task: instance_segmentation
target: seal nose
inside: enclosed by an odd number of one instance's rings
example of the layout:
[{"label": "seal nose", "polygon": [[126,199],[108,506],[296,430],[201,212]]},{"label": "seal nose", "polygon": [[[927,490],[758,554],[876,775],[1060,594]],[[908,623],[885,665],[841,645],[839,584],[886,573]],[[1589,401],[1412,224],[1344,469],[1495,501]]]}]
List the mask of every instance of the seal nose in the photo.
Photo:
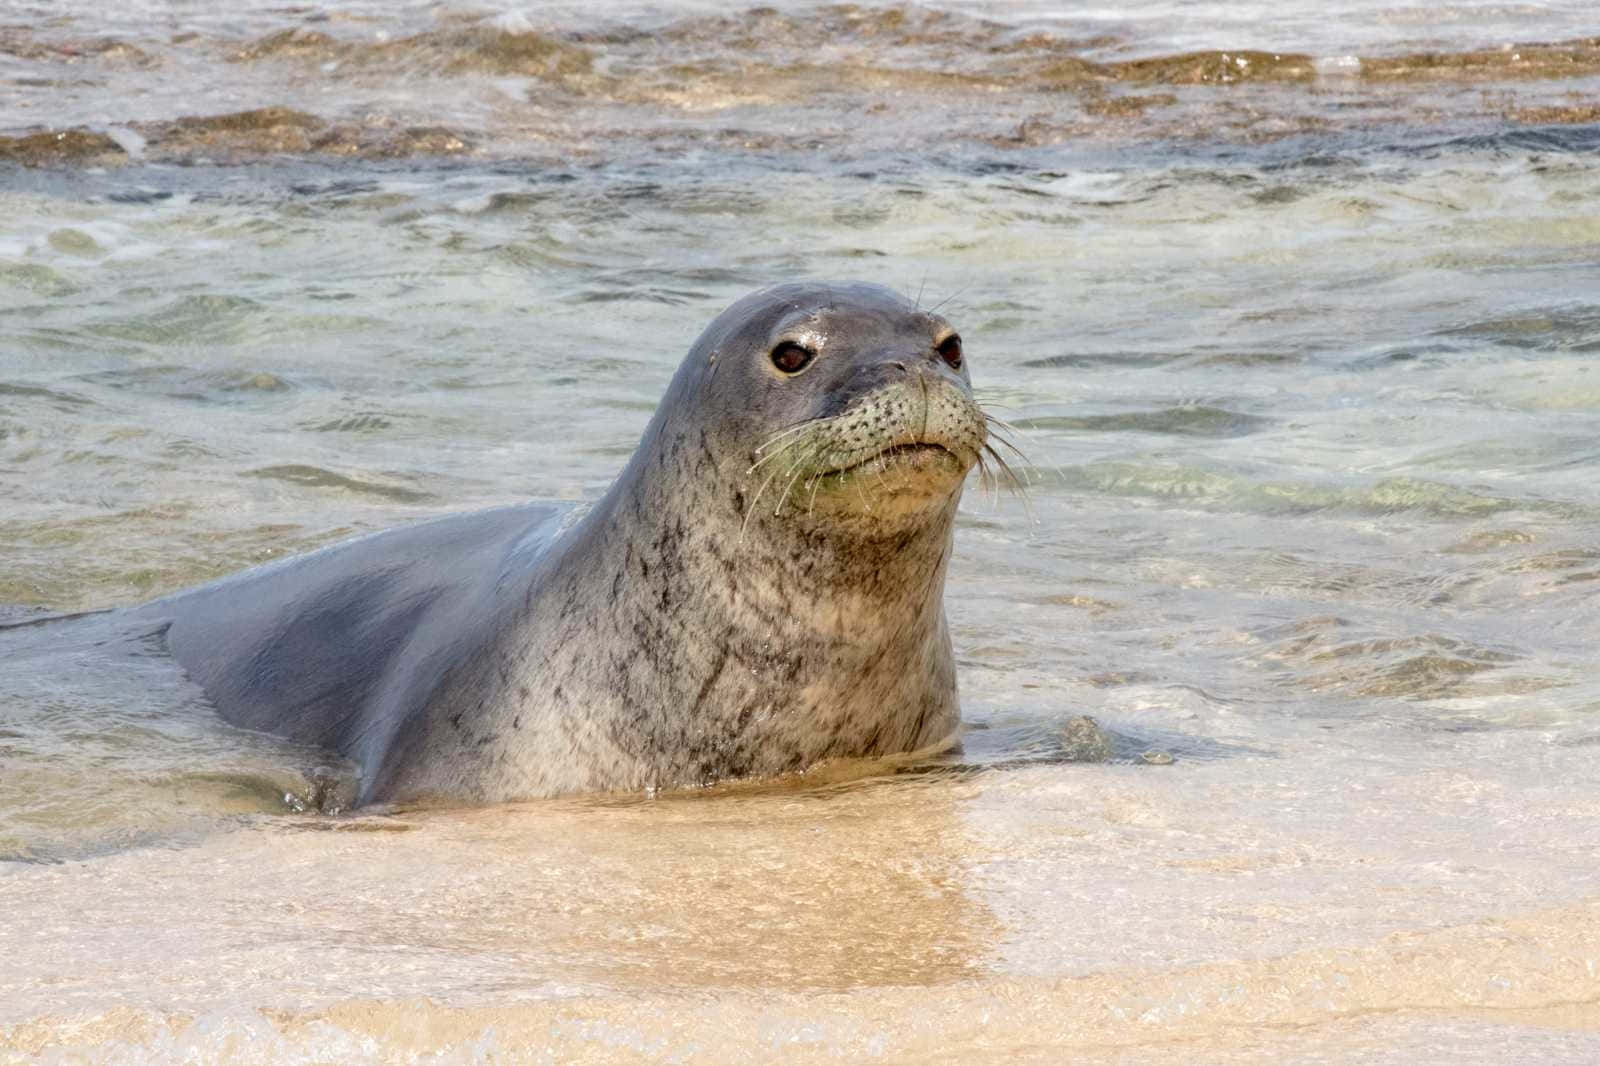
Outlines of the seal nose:
[{"label": "seal nose", "polygon": [[911,377],[925,377],[931,372],[936,376],[942,375],[948,369],[936,351],[927,353],[911,353],[901,349],[882,361],[880,365]]}]

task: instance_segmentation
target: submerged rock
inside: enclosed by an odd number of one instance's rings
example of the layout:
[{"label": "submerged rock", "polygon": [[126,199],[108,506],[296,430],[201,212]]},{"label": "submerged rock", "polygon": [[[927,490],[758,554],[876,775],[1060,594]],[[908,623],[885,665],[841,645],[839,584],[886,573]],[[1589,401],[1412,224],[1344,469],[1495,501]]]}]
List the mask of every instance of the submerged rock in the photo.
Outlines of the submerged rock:
[{"label": "submerged rock", "polygon": [[1131,60],[1112,64],[1109,68],[1121,81],[1174,85],[1222,85],[1250,81],[1309,81],[1316,77],[1312,56],[1295,53],[1272,53],[1248,50],[1196,52]]},{"label": "submerged rock", "polygon": [[43,166],[80,163],[105,157],[126,157],[123,148],[114,140],[105,134],[83,129],[49,130],[14,137],[0,136],[0,162],[14,162],[29,166]]},{"label": "submerged rock", "polygon": [[1062,759],[1072,762],[1104,762],[1109,760],[1113,753],[1109,738],[1092,716],[1080,715],[1068,719],[1061,732]]}]

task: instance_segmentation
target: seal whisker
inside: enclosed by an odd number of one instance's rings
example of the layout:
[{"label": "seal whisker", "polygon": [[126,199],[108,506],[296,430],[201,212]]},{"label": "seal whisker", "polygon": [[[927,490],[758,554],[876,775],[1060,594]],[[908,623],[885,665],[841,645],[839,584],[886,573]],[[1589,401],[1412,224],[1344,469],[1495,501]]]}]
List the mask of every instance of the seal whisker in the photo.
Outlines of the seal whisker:
[{"label": "seal whisker", "polygon": [[984,447],[992,449],[996,443],[1008,449],[1016,459],[1023,463],[1031,463],[1027,454],[1011,441],[998,433],[990,434],[990,440],[985,442]]},{"label": "seal whisker", "polygon": [[985,443],[983,450],[995,463],[1004,475],[1007,485],[1016,497],[1022,501],[1030,521],[1034,521],[1034,513],[1027,490],[1027,485],[993,445]]},{"label": "seal whisker", "polygon": [[976,457],[976,462],[979,478],[979,483],[982,490],[987,491],[993,487],[994,476],[987,463],[985,455],[980,452]]},{"label": "seal whisker", "polygon": [[777,506],[774,512],[775,517],[781,513],[782,506],[788,501],[789,496],[805,467],[809,466],[812,461],[821,456],[828,446],[824,443],[820,445],[802,459],[796,462],[790,469],[794,475],[786,485],[778,500]]},{"label": "seal whisker", "polygon": [[753,473],[760,467],[772,459],[785,454],[798,445],[803,445],[809,442],[809,437],[800,437],[786,443],[783,447],[756,461],[746,472],[748,474]]},{"label": "seal whisker", "polygon": [[1028,458],[1022,449],[1006,434],[1015,430],[991,429],[988,436],[1002,444],[1023,459]]},{"label": "seal whisker", "polygon": [[760,500],[767,488],[778,475],[781,468],[775,466],[760,486],[747,506],[745,515],[741,525],[739,542],[742,543],[751,518],[756,511]]},{"label": "seal whisker", "polygon": [[890,483],[886,475],[890,471],[899,471],[904,464],[903,452],[895,451],[889,451],[885,457],[888,462],[877,464],[875,471],[875,486],[881,496],[887,496],[890,492]]},{"label": "seal whisker", "polygon": [[[1025,463],[1031,462],[1026,453],[1003,432],[998,429],[991,428],[988,436],[992,442],[996,442],[1008,449],[1020,460]],[[1015,428],[1004,422],[989,415],[985,412],[984,416],[992,425],[1002,427],[1006,432],[1015,433],[1019,431]],[[984,447],[990,447],[987,441]]]},{"label": "seal whisker", "polygon": [[993,414],[987,409],[980,408],[980,412],[987,423],[1000,428],[1008,432],[1015,433],[1021,432],[1017,426]]},{"label": "seal whisker", "polygon": [[807,419],[786,427],[775,433],[754,450],[759,454],[763,452],[777,442],[809,428],[816,426],[820,423],[821,419]]},{"label": "seal whisker", "polygon": [[928,308],[928,313],[936,312],[940,307],[963,294],[972,286],[964,285],[949,296]]},{"label": "seal whisker", "polygon": [[1025,489],[1017,489],[1012,480],[1006,477],[997,469],[997,465],[988,454],[980,453],[979,459],[989,478],[989,490],[992,509],[998,513],[1002,491],[1008,487],[1013,489],[1024,501],[1025,509],[1028,505]]},{"label": "seal whisker", "polygon": [[[884,463],[880,463],[875,465],[873,472],[874,476],[875,487],[880,490],[886,490],[887,483],[885,477]],[[898,455],[892,453],[887,456],[887,465],[898,467],[899,462]]]},{"label": "seal whisker", "polygon": [[1020,434],[1021,430],[1013,424],[992,414],[986,410],[980,411],[988,427],[994,435],[1003,439],[1008,446],[1016,449],[1015,445],[1003,437],[1003,434]]},{"label": "seal whisker", "polygon": [[[751,473],[774,457],[784,454],[797,444],[804,444],[810,439],[810,435],[804,432],[818,425],[819,420],[807,420],[780,432],[755,449],[755,454],[761,456],[747,469],[746,474]],[[790,438],[781,446],[770,452],[766,451],[785,439]]]},{"label": "seal whisker", "polygon": [[986,443],[983,447],[983,452],[994,461],[1011,485],[1020,495],[1025,493],[1026,484],[993,445]]},{"label": "seal whisker", "polygon": [[856,488],[862,502],[863,509],[870,513],[872,509],[862,484],[862,479],[858,474],[852,475],[847,473],[846,476],[850,477]]}]

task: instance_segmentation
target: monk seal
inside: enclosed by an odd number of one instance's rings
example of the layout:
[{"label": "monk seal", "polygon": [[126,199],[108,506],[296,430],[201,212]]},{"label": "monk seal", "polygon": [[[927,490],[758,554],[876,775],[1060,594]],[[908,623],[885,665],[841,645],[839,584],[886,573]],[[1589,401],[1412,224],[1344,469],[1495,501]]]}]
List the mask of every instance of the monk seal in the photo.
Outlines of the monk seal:
[{"label": "monk seal", "polygon": [[958,726],[957,681],[942,595],[964,479],[988,447],[986,417],[974,401],[961,340],[947,320],[882,287],[858,283],[789,283],[750,294],[719,314],[689,350],[625,469],[586,514],[535,503],[439,519],[372,535],[250,571],[146,605],[139,614],[164,626],[167,648],[230,723],[343,752],[362,767],[358,801],[480,803],[572,793],[695,786],[726,778],[796,771],[824,759],[920,750],[951,736]]}]

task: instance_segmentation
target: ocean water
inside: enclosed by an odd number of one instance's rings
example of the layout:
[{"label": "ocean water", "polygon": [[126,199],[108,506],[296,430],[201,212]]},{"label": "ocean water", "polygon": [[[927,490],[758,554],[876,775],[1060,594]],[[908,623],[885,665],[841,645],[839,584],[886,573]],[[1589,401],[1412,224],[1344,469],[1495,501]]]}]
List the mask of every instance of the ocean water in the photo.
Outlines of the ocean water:
[{"label": "ocean water", "polygon": [[[978,394],[1024,454],[1020,495],[968,485],[947,594],[966,724],[962,759],[933,767],[851,766],[673,796],[582,798],[481,809],[318,813],[329,756],[223,726],[154,640],[96,646],[65,622],[0,629],[0,1062],[1594,1062],[1600,1055],[1600,170],[1600,26],[1587,3],[984,4],[730,7],[705,3],[203,5],[65,2],[0,8],[0,601],[5,621],[127,605],[365,531],[520,499],[595,500],[627,458],[682,353],[714,313],[751,288],[796,277],[874,280],[938,305],[962,333]],[[1082,714],[1109,733],[1109,760],[1060,762],[1058,737]]]}]

